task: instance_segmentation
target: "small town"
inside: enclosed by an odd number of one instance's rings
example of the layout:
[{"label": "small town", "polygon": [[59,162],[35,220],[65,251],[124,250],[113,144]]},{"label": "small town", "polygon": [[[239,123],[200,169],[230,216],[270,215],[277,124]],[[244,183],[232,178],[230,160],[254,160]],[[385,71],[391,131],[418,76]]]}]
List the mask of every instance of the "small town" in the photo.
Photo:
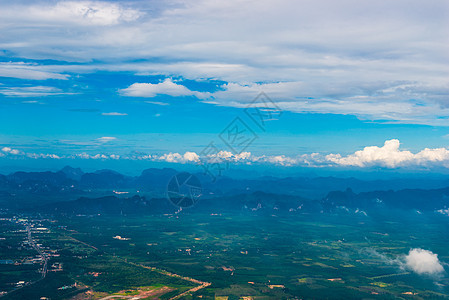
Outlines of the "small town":
[{"label": "small town", "polygon": [[[15,266],[18,270],[22,266],[35,271],[33,272],[23,272],[23,277],[16,281],[1,283],[0,288],[0,296],[3,296],[23,288],[34,284],[45,278],[49,272],[60,272],[64,270],[63,264],[57,261],[60,256],[58,251],[40,243],[40,235],[46,234],[50,233],[50,228],[44,227],[43,223],[53,224],[54,220],[44,219],[38,219],[26,218],[18,216],[0,218],[0,222],[8,226],[2,226],[7,230],[0,233],[0,241],[5,244],[7,250],[13,255],[10,257],[1,256],[0,265],[8,265]],[[66,289],[72,286],[63,286],[59,289]],[[51,265],[48,264],[51,259],[52,261]]]}]

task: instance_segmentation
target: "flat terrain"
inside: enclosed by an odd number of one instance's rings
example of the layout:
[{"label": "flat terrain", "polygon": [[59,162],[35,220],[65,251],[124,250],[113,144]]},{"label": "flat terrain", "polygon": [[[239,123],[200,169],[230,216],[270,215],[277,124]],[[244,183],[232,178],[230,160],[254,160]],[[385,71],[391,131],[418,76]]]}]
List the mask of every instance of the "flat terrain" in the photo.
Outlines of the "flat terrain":
[{"label": "flat terrain", "polygon": [[[151,299],[157,297],[163,299],[169,299],[202,285],[202,282],[190,280],[165,271],[147,267],[132,263],[113,254],[107,253],[88,243],[77,239],[73,231],[64,229],[57,221],[48,219],[40,220],[23,217],[20,221],[16,218],[2,221],[3,234],[6,238],[2,242],[1,258],[7,257],[7,264],[0,265],[1,288],[4,299],[38,299],[45,297],[52,299],[101,299],[124,298]],[[30,241],[26,231],[19,227],[31,227]],[[40,248],[34,249],[29,245],[34,242]]]},{"label": "flat terrain", "polygon": [[[23,295],[32,295],[38,290],[41,296],[51,295],[51,299],[68,298],[77,295],[77,299],[111,299],[112,295],[128,298],[157,298],[238,299],[246,296],[255,299],[315,299],[319,298],[372,299],[448,299],[449,281],[446,274],[436,277],[418,275],[405,268],[398,262],[412,248],[424,248],[439,254],[439,259],[444,262],[449,261],[449,225],[447,216],[410,213],[371,216],[349,214],[345,215],[326,214],[285,216],[261,216],[256,214],[234,215],[183,214],[175,215],[136,217],[80,216],[41,222],[48,230],[35,235],[37,242],[45,246],[47,251],[54,250],[61,256],[50,258],[47,279],[8,295],[10,299]],[[54,262],[62,263],[63,271],[51,271]],[[9,269],[2,270],[0,276],[5,277],[14,265],[7,265]],[[30,269],[29,282],[38,276]],[[18,259],[4,252],[0,257]],[[68,289],[57,290],[65,285]]]}]

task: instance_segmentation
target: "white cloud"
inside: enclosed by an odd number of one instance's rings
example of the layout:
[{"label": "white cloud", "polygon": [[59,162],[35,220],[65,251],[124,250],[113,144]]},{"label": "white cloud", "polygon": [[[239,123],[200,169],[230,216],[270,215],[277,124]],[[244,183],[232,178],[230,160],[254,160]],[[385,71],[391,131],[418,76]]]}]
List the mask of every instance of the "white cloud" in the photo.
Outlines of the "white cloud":
[{"label": "white cloud", "polygon": [[19,62],[0,62],[0,77],[7,77],[25,79],[39,80],[54,79],[66,80],[70,77],[68,75],[51,72],[42,70],[42,67],[36,64],[27,63]]},{"label": "white cloud", "polygon": [[93,26],[97,25],[101,26],[114,25],[124,22],[134,21],[142,14],[137,10],[124,8],[118,4],[99,1],[60,1],[53,5],[51,3],[45,4],[42,2],[37,5],[11,5],[4,7],[3,18],[12,19],[13,15],[9,14],[14,13],[17,18],[22,18],[27,17],[26,23],[42,23],[65,24],[74,24],[80,26]]},{"label": "white cloud", "polygon": [[[60,158],[74,158],[78,157],[86,159],[109,159],[112,155],[116,155],[114,159],[133,160],[143,160],[162,161],[172,163],[200,163],[204,164],[211,163],[261,164],[274,165],[289,167],[295,166],[314,167],[342,167],[365,168],[373,167],[419,169],[444,168],[449,168],[449,149],[443,148],[431,149],[427,148],[416,153],[405,150],[400,150],[400,144],[399,140],[394,139],[385,141],[384,146],[380,147],[376,146],[370,146],[345,156],[338,154],[330,154],[324,155],[319,153],[305,154],[300,154],[296,156],[276,155],[256,155],[249,152],[244,152],[237,154],[227,151],[222,150],[215,154],[211,154],[203,156],[195,152],[188,151],[183,154],[173,152],[162,154],[132,154],[128,155],[108,154],[75,154],[71,155],[26,153],[19,150],[8,147],[4,147],[1,151],[4,156],[9,155],[30,155],[38,158],[45,154],[47,158],[54,155]],[[104,136],[88,142],[81,142],[66,140],[59,141],[67,144],[90,146],[102,146],[117,139],[116,137],[110,137]],[[441,211],[441,213],[446,213],[446,211]]]},{"label": "white cloud", "polygon": [[444,269],[438,258],[438,255],[428,250],[421,249],[417,248],[418,249],[411,249],[408,254],[405,258],[406,267],[411,270],[418,274],[436,275],[442,273]]},{"label": "white cloud", "polygon": [[145,101],[145,103],[153,104],[156,105],[165,106],[169,105],[169,103],[154,101]]},{"label": "white cloud", "polygon": [[146,83],[135,83],[128,87],[120,91],[122,95],[134,97],[146,97],[150,98],[159,95],[167,95],[176,97],[183,96],[195,96],[199,98],[203,98],[208,97],[209,93],[193,91],[182,85],[174,82],[169,77],[162,82],[156,84]]},{"label": "white cloud", "polygon": [[118,138],[114,137],[99,137],[101,138],[97,138],[96,140],[102,143],[104,143],[116,140]]},{"label": "white cloud", "polygon": [[[241,107],[254,89],[262,89],[282,104],[282,108],[296,112],[352,114],[364,119],[409,123],[444,125],[449,114],[448,105],[449,72],[447,55],[449,48],[448,19],[449,3],[443,0],[427,1],[412,0],[357,2],[351,0],[291,1],[286,0],[272,1],[213,1],[199,0],[195,1],[117,2],[80,1],[0,3],[0,25],[4,30],[0,47],[16,56],[34,59],[58,59],[70,62],[89,62],[89,64],[57,64],[33,66],[31,73],[14,66],[0,74],[19,77],[28,76],[38,78],[64,77],[63,72],[93,72],[98,70],[131,71],[141,74],[198,79],[217,79],[229,82],[222,93],[216,93],[216,104]],[[130,86],[128,92],[143,97],[159,93],[159,87],[141,85]],[[175,94],[195,96],[192,91],[179,88],[170,91]]]},{"label": "white cloud", "polygon": [[407,151],[399,151],[400,142],[396,139],[385,141],[383,148],[375,146],[365,147],[363,150],[357,151],[353,154],[343,157],[339,154],[331,154],[326,157],[328,160],[340,165],[350,166],[354,166],[363,167],[369,165],[374,165],[378,164],[393,168],[405,161],[411,160],[414,156],[411,152]]},{"label": "white cloud", "polygon": [[129,115],[127,113],[111,112],[105,113],[107,112],[103,112],[102,115],[105,116],[125,116]]},{"label": "white cloud", "polygon": [[199,161],[199,157],[196,153],[192,152],[186,152],[183,157],[186,161],[194,162],[198,162]]},{"label": "white cloud", "polygon": [[[402,81],[389,81],[381,79],[376,82],[364,83],[353,81],[349,84],[337,80],[324,84],[320,82],[313,83],[308,80],[298,81],[241,84],[233,82],[223,85],[221,90],[212,94],[212,99],[207,102],[222,105],[240,107],[244,107],[262,91],[271,97],[282,109],[298,113],[318,113],[351,114],[366,120],[380,120],[386,122],[396,122],[420,124],[447,125],[446,118],[449,114],[449,107],[445,104],[446,98],[439,95],[449,93],[449,82],[439,87],[421,83],[413,82],[406,84]],[[438,94],[431,102],[427,97],[432,89],[439,89]],[[322,80],[327,81],[323,76]]]},{"label": "white cloud", "polygon": [[438,213],[449,216],[449,208],[445,208],[447,209],[443,209],[437,210]]},{"label": "white cloud", "polygon": [[120,155],[110,154],[112,155],[104,154],[94,154],[80,153],[82,154],[77,154],[69,156],[65,156],[64,158],[75,159],[75,158],[86,159],[90,159],[99,160],[97,159],[104,160],[112,159],[115,160],[120,159]]},{"label": "white cloud", "polygon": [[394,265],[398,267],[402,270],[410,270],[420,275],[440,275],[444,272],[444,268],[437,255],[431,251],[418,248],[410,249],[408,255],[399,255],[393,258],[387,256],[383,254],[378,252],[375,249],[369,248],[362,251],[367,254],[375,257],[379,259],[384,263],[388,265]]},{"label": "white cloud", "polygon": [[280,156],[275,156],[267,157],[266,160],[271,163],[278,165],[287,166],[291,166],[297,164],[298,162],[296,159],[284,156],[285,155],[278,155]]},{"label": "white cloud", "polygon": [[409,151],[399,149],[401,143],[396,139],[395,139],[385,141],[385,142],[383,147],[372,146],[366,147],[362,150],[357,151],[353,154],[343,157],[339,154],[330,154],[326,156],[326,160],[342,166],[355,166],[359,167],[376,166],[380,166],[390,168],[394,168],[404,166],[422,166],[431,165],[435,163],[440,163],[445,166],[449,166],[449,150],[445,148],[429,149],[427,148],[415,154]]},{"label": "white cloud", "polygon": [[54,154],[45,154],[39,153],[41,154],[35,153],[26,153],[25,155],[29,158],[35,159],[44,158],[57,159],[61,159],[61,156]]},{"label": "white cloud", "polygon": [[[423,99],[433,88],[440,89],[439,94],[449,94],[449,83],[443,87],[438,87],[414,83],[405,84],[401,81],[379,81],[375,83],[363,83],[363,86],[355,88],[339,81],[327,83],[324,87],[321,82],[312,84],[306,81],[298,81],[243,84],[232,82],[222,85],[220,90],[212,93],[201,93],[192,91],[167,79],[168,84],[162,83],[156,84],[136,83],[121,91],[123,95],[138,97],[153,97],[160,93],[175,96],[196,96],[207,103],[244,108],[257,97],[259,93],[264,92],[278,104],[282,109],[298,113],[318,113],[351,114],[367,120],[380,120],[386,122],[408,123],[419,124],[447,125],[445,117],[449,117],[449,105],[443,106],[445,99],[439,96],[429,102]],[[419,102],[410,98],[421,99]]]},{"label": "white cloud", "polygon": [[3,147],[1,150],[5,153],[14,155],[18,155],[21,154],[21,151],[17,150],[18,149],[13,149],[9,147]]},{"label": "white cloud", "polygon": [[196,153],[192,152],[187,152],[183,155],[182,155],[178,153],[170,153],[159,156],[155,155],[151,157],[150,155],[151,160],[163,161],[171,163],[180,163],[199,162],[199,157]]},{"label": "white cloud", "polygon": [[55,95],[69,95],[74,93],[68,93],[64,92],[59,89],[54,87],[42,86],[26,86],[24,87],[10,87],[0,88],[0,93],[6,96],[15,97],[39,97]]}]

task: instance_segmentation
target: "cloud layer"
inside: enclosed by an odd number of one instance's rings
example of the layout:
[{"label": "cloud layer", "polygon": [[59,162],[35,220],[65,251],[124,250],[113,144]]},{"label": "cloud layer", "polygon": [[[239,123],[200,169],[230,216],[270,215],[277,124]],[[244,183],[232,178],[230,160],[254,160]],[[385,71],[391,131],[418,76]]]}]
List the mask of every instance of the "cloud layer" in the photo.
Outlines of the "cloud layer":
[{"label": "cloud layer", "polygon": [[[0,63],[0,76],[28,79],[69,79],[69,73],[91,73],[99,70],[131,72],[142,75],[160,75],[198,80],[217,79],[226,82],[221,91],[214,93],[209,103],[242,107],[260,91],[264,91],[280,104],[281,108],[295,112],[350,114],[366,119],[393,122],[446,125],[449,114],[448,96],[449,90],[449,2],[442,0],[429,2],[416,0],[381,1],[361,2],[351,0],[333,1],[329,0],[273,1],[184,1],[175,1],[130,2],[76,1],[0,2],[0,27],[4,29],[0,46],[8,57],[16,57],[15,61]],[[150,97],[160,94],[176,96],[194,96],[207,101],[204,94],[168,79],[158,84],[136,82],[121,92],[127,96]],[[16,61],[21,59],[55,59],[63,62],[32,63]]]},{"label": "cloud layer", "polygon": [[[386,140],[382,147],[374,146],[369,146],[352,154],[344,156],[340,154],[328,154],[326,155],[318,153],[308,154],[301,154],[293,157],[282,155],[256,155],[249,152],[235,153],[225,150],[221,150],[214,154],[205,155],[201,155],[195,152],[188,151],[183,154],[174,152],[162,154],[129,154],[125,155],[121,154],[91,154],[85,153],[64,155],[58,154],[45,154],[29,153],[6,146],[0,151],[0,155],[4,157],[9,156],[19,156],[33,158],[49,157],[56,158],[60,158],[107,159],[144,160],[184,164],[189,163],[196,164],[219,163],[248,164],[265,164],[283,166],[289,167],[293,166],[314,167],[340,167],[365,168],[369,167],[398,168],[449,168],[449,149],[443,148],[430,149],[426,148],[419,152],[415,153],[405,150],[400,150],[400,143],[398,139]],[[103,144],[116,141],[117,137],[101,137],[92,142],[95,144]]]}]

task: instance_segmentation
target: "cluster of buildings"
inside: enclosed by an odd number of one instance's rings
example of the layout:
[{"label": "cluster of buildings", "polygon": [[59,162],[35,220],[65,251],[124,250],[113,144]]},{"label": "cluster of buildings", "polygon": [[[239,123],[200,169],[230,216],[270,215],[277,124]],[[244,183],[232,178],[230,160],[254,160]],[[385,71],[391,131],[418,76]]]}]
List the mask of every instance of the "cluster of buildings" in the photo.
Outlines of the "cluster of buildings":
[{"label": "cluster of buildings", "polygon": [[[47,265],[50,258],[59,257],[60,255],[56,250],[52,250],[36,242],[35,237],[50,232],[50,230],[42,225],[43,220],[31,220],[24,218],[14,216],[9,218],[6,217],[0,218],[0,222],[5,221],[12,223],[13,227],[7,233],[6,237],[1,237],[1,240],[8,242],[10,238],[15,239],[19,238],[20,243],[14,241],[7,243],[9,248],[12,250],[16,250],[13,258],[1,257],[0,264],[6,264],[18,266],[23,265],[40,265],[38,270],[45,278],[45,274],[50,271],[63,271],[63,267],[62,263],[55,262],[48,269]],[[30,280],[19,280],[18,282],[10,283],[16,290],[32,283]],[[23,229],[18,229],[15,225],[20,225]],[[8,293],[0,291],[0,296]],[[20,241],[21,236],[25,236],[24,240]],[[34,251],[35,255],[30,256]]]}]

